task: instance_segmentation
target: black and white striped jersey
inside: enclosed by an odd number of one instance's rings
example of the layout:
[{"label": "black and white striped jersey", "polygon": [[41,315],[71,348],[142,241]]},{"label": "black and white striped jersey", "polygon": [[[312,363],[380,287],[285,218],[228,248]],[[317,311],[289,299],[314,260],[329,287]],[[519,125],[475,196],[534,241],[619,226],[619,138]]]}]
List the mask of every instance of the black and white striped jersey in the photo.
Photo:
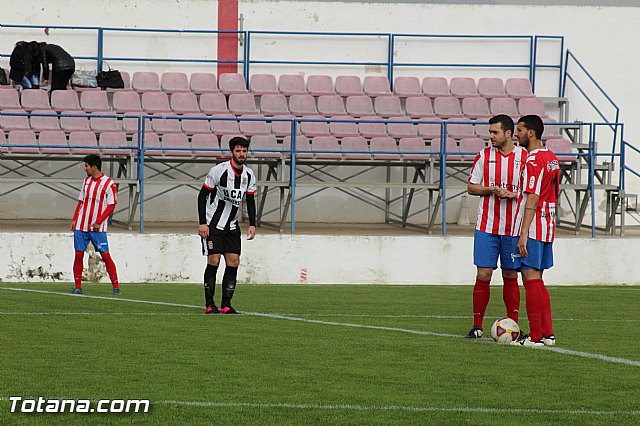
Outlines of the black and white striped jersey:
[{"label": "black and white striped jersey", "polygon": [[212,191],[207,198],[206,215],[207,222],[210,226],[210,229],[214,228],[223,231],[238,230],[238,212],[243,198],[245,194],[255,194],[257,191],[255,174],[251,169],[243,165],[242,171],[239,175],[229,160],[212,167],[205,179],[204,186]]}]

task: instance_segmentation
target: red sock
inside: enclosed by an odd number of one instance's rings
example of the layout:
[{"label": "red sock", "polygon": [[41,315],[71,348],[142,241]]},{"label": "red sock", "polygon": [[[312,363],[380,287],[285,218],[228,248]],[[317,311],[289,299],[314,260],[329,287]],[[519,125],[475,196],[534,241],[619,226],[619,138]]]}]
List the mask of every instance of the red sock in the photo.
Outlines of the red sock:
[{"label": "red sock", "polygon": [[503,275],[503,298],[506,308],[507,316],[517,322],[519,317],[520,295],[520,290],[518,286],[518,281],[517,277],[512,278],[504,277]]},{"label": "red sock", "polygon": [[542,338],[542,315],[543,305],[542,280],[538,279],[532,279],[524,282],[526,298],[526,307],[530,328],[530,339],[534,342]]},{"label": "red sock", "polygon": [[473,326],[482,329],[482,325],[483,319],[490,297],[490,280],[481,280],[477,277],[476,279],[473,291],[473,308],[474,322]]},{"label": "red sock", "polygon": [[106,269],[112,283],[113,288],[115,289],[119,288],[117,272],[115,264],[111,257],[109,252],[102,252],[101,256],[105,264]]},{"label": "red sock", "polygon": [[75,285],[75,288],[80,289],[82,288],[82,282],[83,262],[84,252],[76,250],[74,259],[73,268],[73,273]]},{"label": "red sock", "polygon": [[543,337],[547,337],[553,334],[552,321],[552,317],[550,301],[550,297],[547,289],[542,280],[541,281],[541,287],[543,298],[542,321],[542,329]]}]

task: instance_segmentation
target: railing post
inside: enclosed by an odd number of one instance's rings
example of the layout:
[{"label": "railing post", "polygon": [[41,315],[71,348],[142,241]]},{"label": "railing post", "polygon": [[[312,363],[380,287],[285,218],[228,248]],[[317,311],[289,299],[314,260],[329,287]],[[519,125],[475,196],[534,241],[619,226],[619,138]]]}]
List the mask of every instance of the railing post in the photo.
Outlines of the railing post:
[{"label": "railing post", "polygon": [[594,177],[595,171],[594,167],[595,165],[595,132],[594,123],[589,123],[589,173],[588,186],[590,194],[591,202],[591,224],[592,238],[595,238],[596,234],[595,217],[595,181]]},{"label": "railing post", "polygon": [[145,117],[139,116],[137,120],[138,122],[138,163],[139,167],[138,174],[140,189],[140,233],[144,234],[144,190],[145,186],[144,169],[144,143]]},{"label": "railing post", "polygon": [[394,88],[393,85],[394,71],[393,66],[394,68],[394,61],[393,56],[394,52],[395,36],[394,34],[388,34],[388,51],[387,76],[390,84],[390,88],[393,93]]},{"label": "railing post", "polygon": [[97,66],[97,70],[99,73],[102,69],[102,66],[104,54],[104,30],[102,27],[98,28],[98,33]]},{"label": "railing post", "polygon": [[245,31],[245,39],[243,67],[243,74],[245,81],[245,87],[248,91],[249,87],[249,83],[250,63],[250,53],[251,31]]},{"label": "railing post", "polygon": [[296,181],[296,155],[297,149],[296,145],[297,123],[296,119],[291,119],[291,144],[290,148],[291,152],[290,169],[290,173],[291,215],[291,234],[294,235],[295,233],[295,203]]},{"label": "railing post", "polygon": [[440,140],[441,140],[439,157],[440,155],[440,187],[442,207],[442,235],[446,237],[446,216],[447,212],[446,203],[446,152],[447,126],[446,122],[442,122],[441,127]]}]

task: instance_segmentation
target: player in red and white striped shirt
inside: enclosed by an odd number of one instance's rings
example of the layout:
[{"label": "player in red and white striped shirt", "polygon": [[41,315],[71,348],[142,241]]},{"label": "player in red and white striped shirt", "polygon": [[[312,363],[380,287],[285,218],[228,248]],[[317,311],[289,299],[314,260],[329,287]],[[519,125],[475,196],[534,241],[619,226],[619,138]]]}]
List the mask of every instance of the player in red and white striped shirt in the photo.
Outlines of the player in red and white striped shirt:
[{"label": "player in red and white striped shirt", "polygon": [[84,166],[87,176],[83,183],[78,202],[71,224],[71,229],[74,233],[74,241],[75,257],[73,267],[75,286],[71,293],[82,294],[82,278],[84,253],[90,241],[92,243],[96,251],[100,253],[113,286],[113,294],[120,294],[116,266],[110,255],[106,233],[108,222],[107,218],[114,210],[117,200],[117,187],[115,182],[101,171],[102,161],[98,155],[89,155],[84,158]]},{"label": "player in red and white striped shirt", "polygon": [[556,212],[559,194],[560,170],[558,160],[554,153],[543,147],[541,139],[544,128],[541,118],[535,114],[521,117],[518,123],[516,133],[519,143],[529,151],[521,182],[521,192],[518,199],[516,226],[514,230],[514,265],[522,273],[525,289],[527,314],[530,326],[530,332],[528,336],[523,335],[515,344],[525,346],[555,345],[555,336],[553,332],[550,299],[549,294],[543,280],[543,271],[553,266],[553,255],[552,248],[556,227]]},{"label": "player in red and white striped shirt", "polygon": [[481,150],[476,156],[468,182],[468,194],[480,196],[474,238],[474,264],[478,267],[473,293],[473,310],[474,318],[473,327],[465,337],[472,338],[480,338],[483,334],[483,319],[490,296],[490,283],[493,272],[497,267],[499,258],[502,271],[503,285],[503,298],[508,316],[517,322],[520,302],[520,296],[517,277],[512,258],[512,231],[515,220],[517,195],[520,182],[520,169],[526,158],[526,150],[513,144],[514,122],[508,115],[497,115],[489,120],[489,131],[492,146]]}]

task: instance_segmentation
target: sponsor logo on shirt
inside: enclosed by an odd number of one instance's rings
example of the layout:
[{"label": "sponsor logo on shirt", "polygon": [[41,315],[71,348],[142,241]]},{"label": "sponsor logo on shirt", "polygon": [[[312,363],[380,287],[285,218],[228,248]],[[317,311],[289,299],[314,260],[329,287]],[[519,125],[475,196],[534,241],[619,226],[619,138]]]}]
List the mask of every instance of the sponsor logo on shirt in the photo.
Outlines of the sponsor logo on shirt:
[{"label": "sponsor logo on shirt", "polygon": [[553,160],[549,162],[548,161],[546,166],[548,171],[558,170],[559,168],[559,164],[557,160]]}]

